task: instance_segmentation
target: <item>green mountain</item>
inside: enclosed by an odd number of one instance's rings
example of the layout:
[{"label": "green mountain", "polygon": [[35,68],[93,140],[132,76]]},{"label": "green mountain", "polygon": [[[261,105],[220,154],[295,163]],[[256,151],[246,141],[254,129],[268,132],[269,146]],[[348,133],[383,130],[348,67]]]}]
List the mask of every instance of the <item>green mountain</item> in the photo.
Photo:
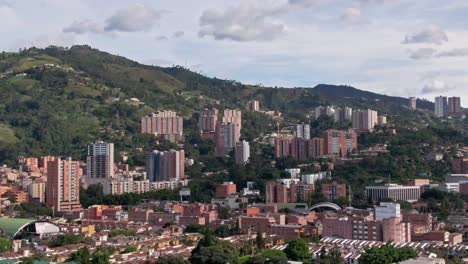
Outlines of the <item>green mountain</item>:
[{"label": "green mountain", "polygon": [[[88,46],[74,46],[68,49],[53,46],[45,49],[29,48],[16,53],[0,53],[0,162],[14,163],[18,155],[70,155],[76,158],[83,158],[86,144],[98,138],[115,142],[118,150],[129,151],[142,146],[153,140],[149,137],[140,135],[138,131],[140,117],[153,111],[165,109],[174,110],[184,116],[186,127],[194,127],[196,123],[196,112],[205,107],[232,108],[245,109],[246,102],[251,99],[260,99],[262,109],[281,111],[286,116],[284,125],[302,120],[307,120],[307,116],[316,106],[334,104],[355,107],[372,107],[387,115],[392,122],[392,116],[401,116],[395,122],[408,122],[424,118],[432,122],[431,115],[423,111],[414,113],[401,106],[408,102],[403,98],[380,95],[345,86],[321,85],[314,88],[273,88],[247,85],[234,81],[207,77],[190,71],[182,67],[165,68],[143,65],[131,60],[94,49]],[[246,113],[244,117],[244,137],[254,137],[255,133],[270,132],[274,129],[265,115]],[[429,102],[424,102],[424,109],[433,107]]]}]

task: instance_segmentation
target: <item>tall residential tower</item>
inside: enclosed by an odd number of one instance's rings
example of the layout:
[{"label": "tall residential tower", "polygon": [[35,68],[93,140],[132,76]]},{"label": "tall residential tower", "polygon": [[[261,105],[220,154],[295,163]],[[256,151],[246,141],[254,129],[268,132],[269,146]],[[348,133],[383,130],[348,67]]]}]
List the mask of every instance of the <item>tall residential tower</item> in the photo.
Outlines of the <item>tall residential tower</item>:
[{"label": "tall residential tower", "polygon": [[106,179],[114,177],[114,143],[106,143],[102,141],[97,141],[94,143],[88,145],[87,156],[87,174],[88,178],[93,179]]}]

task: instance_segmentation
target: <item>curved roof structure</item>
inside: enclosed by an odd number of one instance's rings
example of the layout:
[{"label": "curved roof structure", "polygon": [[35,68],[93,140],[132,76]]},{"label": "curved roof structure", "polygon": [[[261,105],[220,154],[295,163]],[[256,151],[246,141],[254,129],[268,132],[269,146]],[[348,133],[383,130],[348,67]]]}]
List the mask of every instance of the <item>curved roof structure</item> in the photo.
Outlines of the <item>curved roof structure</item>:
[{"label": "curved roof structure", "polygon": [[321,208],[330,208],[336,210],[341,210],[342,208],[338,205],[334,203],[328,202],[324,202],[313,205],[309,208],[309,212],[310,211]]},{"label": "curved roof structure", "polygon": [[32,219],[12,218],[0,218],[0,228],[6,236],[13,238],[16,234],[19,231],[26,226],[37,221],[36,219]]}]

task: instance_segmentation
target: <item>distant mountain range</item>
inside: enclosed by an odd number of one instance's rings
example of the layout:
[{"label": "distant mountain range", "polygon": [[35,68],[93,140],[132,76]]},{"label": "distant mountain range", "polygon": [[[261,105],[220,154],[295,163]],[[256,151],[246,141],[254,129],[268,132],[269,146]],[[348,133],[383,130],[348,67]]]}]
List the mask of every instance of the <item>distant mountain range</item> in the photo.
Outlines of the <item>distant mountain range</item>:
[{"label": "distant mountain range", "polygon": [[[359,98],[365,98],[371,100],[391,101],[395,103],[395,104],[406,105],[409,103],[408,98],[384,95],[362,90],[349,86],[341,86],[322,84],[320,84],[312,89],[321,95],[329,97]],[[434,110],[434,103],[426,100],[417,99],[417,107],[421,109]]]}]

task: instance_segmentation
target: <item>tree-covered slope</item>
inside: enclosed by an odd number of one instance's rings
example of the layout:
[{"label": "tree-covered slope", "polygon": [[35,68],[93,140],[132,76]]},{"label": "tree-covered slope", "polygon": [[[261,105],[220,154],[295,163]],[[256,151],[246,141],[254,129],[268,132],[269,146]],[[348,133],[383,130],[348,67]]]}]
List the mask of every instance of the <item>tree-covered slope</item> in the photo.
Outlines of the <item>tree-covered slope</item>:
[{"label": "tree-covered slope", "polygon": [[[281,111],[291,123],[302,120],[317,106],[332,104],[359,107],[372,107],[385,113],[393,112],[407,118],[414,115],[409,112],[400,112],[403,99],[359,91],[350,87],[341,87],[329,86],[325,89],[319,86],[314,89],[304,88],[293,89],[264,87],[245,85],[235,81],[210,78],[190,71],[182,67],[163,68],[143,65],[131,60],[94,49],[88,46],[74,46],[69,49],[54,47],[43,49],[32,48],[15,53],[0,53],[0,162],[14,162],[18,155],[70,155],[76,158],[83,158],[86,144],[99,138],[115,142],[117,150],[130,150],[143,145],[153,139],[138,134],[140,117],[153,111],[165,109],[174,110],[183,115],[186,122],[185,127],[194,127],[196,122],[193,115],[200,109],[208,107],[245,109],[246,102],[251,99],[259,99],[263,109]],[[252,138],[256,132],[271,129],[264,125],[256,127],[255,123],[266,124],[266,116],[258,115],[245,115],[246,136]],[[343,99],[349,92],[360,95]],[[375,98],[380,100],[377,104]]]}]

